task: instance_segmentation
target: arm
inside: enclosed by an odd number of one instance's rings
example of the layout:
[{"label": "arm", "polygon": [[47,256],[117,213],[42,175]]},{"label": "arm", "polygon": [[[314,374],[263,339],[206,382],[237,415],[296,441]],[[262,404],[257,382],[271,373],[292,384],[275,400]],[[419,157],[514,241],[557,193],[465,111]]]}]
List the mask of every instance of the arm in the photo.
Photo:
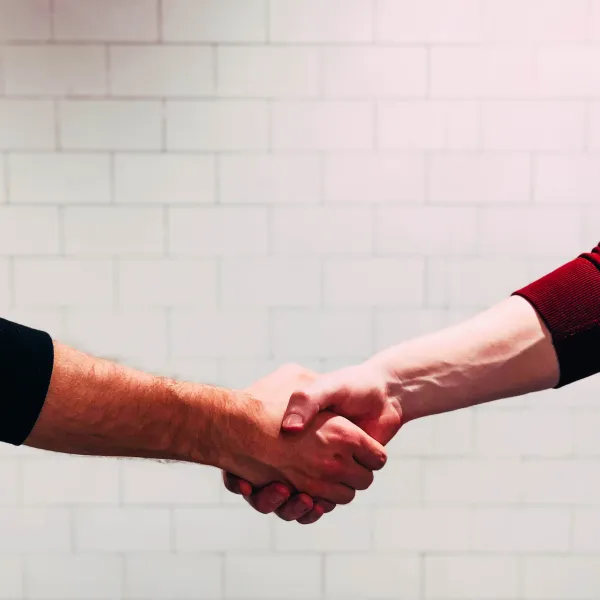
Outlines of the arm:
[{"label": "arm", "polygon": [[[396,346],[377,355],[363,364],[324,376],[307,388],[293,394],[284,419],[284,429],[299,431],[321,410],[328,407],[349,417],[384,444],[391,438],[402,424],[420,417],[455,410],[498,399],[566,385],[600,371],[600,246],[520,290],[500,304],[468,321],[440,332]],[[270,487],[254,495],[253,502],[259,505],[269,497]],[[395,409],[399,417],[395,427],[388,422]],[[228,486],[239,492],[236,479],[229,478]]]},{"label": "arm", "polygon": [[200,463],[226,469],[259,486],[277,480],[311,495],[342,503],[351,501],[357,489],[366,489],[372,481],[371,469],[381,468],[386,460],[384,450],[355,426],[339,416],[329,413],[320,414],[301,436],[280,435],[280,424],[287,400],[292,390],[313,380],[313,376],[299,367],[286,367],[244,391],[233,391],[157,377],[86,355],[54,342],[54,361],[48,393],[36,423],[25,441],[27,445],[52,451],[88,455],[158,458]]}]

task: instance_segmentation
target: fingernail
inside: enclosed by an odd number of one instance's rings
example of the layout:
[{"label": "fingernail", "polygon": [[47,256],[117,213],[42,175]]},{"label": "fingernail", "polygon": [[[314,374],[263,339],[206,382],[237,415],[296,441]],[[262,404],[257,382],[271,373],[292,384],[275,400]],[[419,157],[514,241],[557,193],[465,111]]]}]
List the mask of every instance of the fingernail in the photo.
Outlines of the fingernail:
[{"label": "fingernail", "polygon": [[285,497],[284,495],[279,493],[274,493],[276,494],[273,494],[270,501],[272,505],[278,505],[282,502],[284,501]]},{"label": "fingernail", "polygon": [[302,427],[303,423],[302,417],[298,414],[292,414],[285,418],[284,427],[289,428],[298,428]]}]

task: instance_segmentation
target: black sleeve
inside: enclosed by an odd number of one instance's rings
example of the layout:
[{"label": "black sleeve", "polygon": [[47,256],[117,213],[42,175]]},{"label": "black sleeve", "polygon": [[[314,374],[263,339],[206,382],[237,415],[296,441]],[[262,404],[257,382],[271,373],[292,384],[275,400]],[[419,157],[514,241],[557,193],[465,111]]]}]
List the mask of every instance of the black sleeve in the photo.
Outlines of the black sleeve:
[{"label": "black sleeve", "polygon": [[4,442],[17,446],[22,445],[33,429],[44,404],[49,387],[54,363],[54,348],[52,339],[47,333],[16,324],[0,318],[0,442]]}]

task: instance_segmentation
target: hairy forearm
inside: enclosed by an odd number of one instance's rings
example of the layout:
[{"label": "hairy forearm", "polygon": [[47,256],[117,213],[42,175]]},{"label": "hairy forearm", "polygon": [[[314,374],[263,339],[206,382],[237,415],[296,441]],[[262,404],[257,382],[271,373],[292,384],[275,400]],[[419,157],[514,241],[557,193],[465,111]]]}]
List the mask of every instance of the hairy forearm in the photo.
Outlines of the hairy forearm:
[{"label": "hairy forearm", "polygon": [[248,417],[252,413],[251,400],[243,394],[208,386],[179,382],[155,376],[87,355],[55,342],[55,360],[49,391],[42,411],[34,428],[25,443],[30,446],[53,451],[73,454],[153,458],[196,462],[220,467],[229,465],[231,454],[236,452],[231,443],[239,435],[246,434]]},{"label": "hairy forearm", "polygon": [[511,397],[554,387],[559,381],[559,366],[549,333],[531,305],[521,297],[511,297],[502,303],[466,322],[382,352],[371,360],[383,363],[395,374],[398,382],[396,392],[401,403],[404,422],[427,415],[451,411],[498,399]]}]

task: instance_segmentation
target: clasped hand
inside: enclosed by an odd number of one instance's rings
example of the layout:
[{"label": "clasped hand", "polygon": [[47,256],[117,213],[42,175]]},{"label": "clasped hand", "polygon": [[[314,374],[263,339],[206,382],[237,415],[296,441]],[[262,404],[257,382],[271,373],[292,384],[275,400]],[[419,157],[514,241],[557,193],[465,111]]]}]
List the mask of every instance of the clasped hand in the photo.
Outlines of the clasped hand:
[{"label": "clasped hand", "polygon": [[254,509],[264,514],[275,513],[286,521],[295,520],[302,524],[314,523],[338,504],[346,504],[353,500],[357,490],[366,490],[374,480],[373,472],[383,467],[387,458],[383,446],[393,438],[402,424],[402,412],[398,399],[398,383],[393,375],[375,361],[320,376],[297,365],[288,365],[253,385],[246,392],[262,403],[280,426],[276,434],[286,459],[276,473],[251,474],[223,472],[224,483],[229,491],[243,496]]}]

